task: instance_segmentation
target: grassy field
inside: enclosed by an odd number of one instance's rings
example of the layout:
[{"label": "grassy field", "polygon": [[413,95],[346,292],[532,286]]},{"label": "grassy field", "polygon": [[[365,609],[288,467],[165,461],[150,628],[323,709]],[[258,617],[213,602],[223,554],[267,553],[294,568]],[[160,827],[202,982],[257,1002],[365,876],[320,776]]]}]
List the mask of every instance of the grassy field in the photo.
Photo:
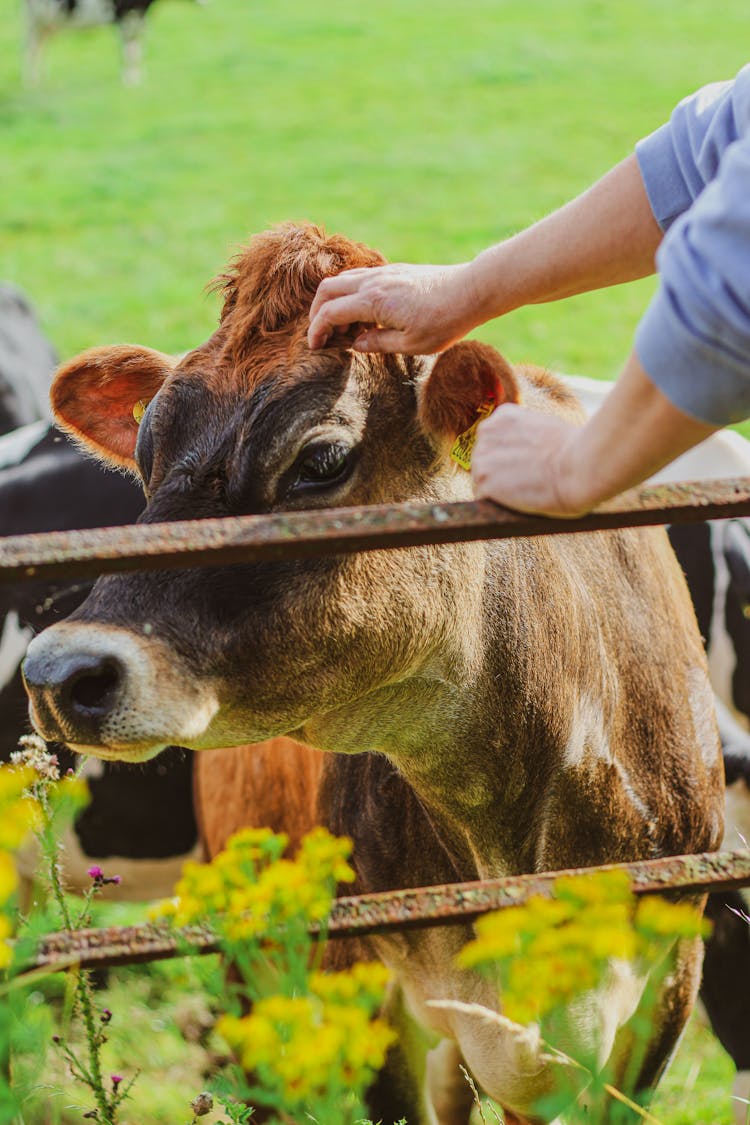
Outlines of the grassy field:
[{"label": "grassy field", "polygon": [[[97,996],[97,1004],[114,1012],[104,1057],[105,1073],[121,1073],[127,1078],[139,1072],[123,1117],[123,1125],[189,1125],[189,1103],[207,1084],[207,1074],[221,1049],[208,1030],[213,1019],[204,986],[207,974],[217,969],[211,958],[170,962],[112,971],[108,988]],[[695,1014],[672,1066],[661,1085],[650,1111],[661,1125],[734,1125],[730,1096],[734,1066],[717,1045],[701,1013]],[[71,1081],[58,1054],[51,1047],[45,1059],[20,1078],[29,1092],[24,1107],[23,1125],[79,1125],[82,1113],[92,1105],[81,1086]],[[56,978],[30,998],[36,1015],[50,1020],[50,1003],[59,1011],[62,1006],[62,979]],[[132,917],[132,911],[119,908],[104,914],[109,923]],[[218,1110],[200,1120],[211,1125],[222,1118]],[[48,1035],[55,1030],[50,1021]],[[487,1122],[495,1120],[488,1111]]]},{"label": "grassy field", "polygon": [[[64,356],[91,344],[125,339],[184,350],[209,332],[217,309],[202,289],[247,234],[287,218],[308,218],[374,244],[395,260],[460,261],[566,200],[630,151],[635,140],[664,121],[675,101],[701,83],[732,75],[746,59],[747,7],[743,0],[725,0],[720,11],[708,0],[538,0],[533,6],[512,0],[383,0],[375,6],[332,0],[317,5],[295,0],[212,0],[202,8],[183,0],[161,0],[149,21],[145,77],[138,90],[121,88],[115,35],[108,29],[58,37],[47,45],[45,80],[33,93],[20,86],[20,16],[1,21],[0,123],[3,173],[0,177],[0,275],[22,284],[38,304],[45,327]],[[509,316],[481,332],[513,357],[603,376],[616,372],[649,293],[649,283]]]},{"label": "grassy field", "polygon": [[[704,82],[731,76],[747,58],[748,0],[535,0],[382,0],[376,5],[290,0],[212,0],[203,8],[181,0],[161,0],[149,21],[144,81],[136,90],[121,87],[115,35],[108,29],[58,37],[46,47],[44,82],[32,91],[21,86],[21,3],[0,0],[0,275],[28,291],[63,358],[89,345],[127,340],[180,351],[202,340],[212,328],[217,304],[203,289],[246,235],[281,220],[309,218],[380,247],[392,260],[460,261],[564,202],[631,150],[636,139],[661,123],[679,98]],[[194,987],[179,972],[154,971],[116,978],[113,1011],[139,1000],[111,1037],[121,1067],[144,1065],[130,1116],[139,1125],[188,1121],[187,1101],[201,1085],[202,1052],[181,1042],[180,1017]],[[615,375],[652,288],[647,282],[550,306],[520,311],[478,333],[514,358],[602,377]],[[731,1065],[697,1020],[654,1108],[663,1125],[729,1125]],[[71,1100],[43,1093],[27,1125],[81,1118],[61,1108]]]}]

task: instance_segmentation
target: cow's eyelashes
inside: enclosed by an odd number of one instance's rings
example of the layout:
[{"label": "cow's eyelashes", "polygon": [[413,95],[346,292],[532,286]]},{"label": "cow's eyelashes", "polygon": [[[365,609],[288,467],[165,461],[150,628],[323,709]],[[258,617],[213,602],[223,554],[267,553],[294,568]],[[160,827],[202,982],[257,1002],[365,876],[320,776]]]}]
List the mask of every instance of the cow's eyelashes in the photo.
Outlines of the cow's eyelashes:
[{"label": "cow's eyelashes", "polygon": [[309,446],[303,450],[296,462],[292,491],[329,487],[342,482],[350,473],[353,463],[353,450],[343,442],[329,444],[318,444]]}]

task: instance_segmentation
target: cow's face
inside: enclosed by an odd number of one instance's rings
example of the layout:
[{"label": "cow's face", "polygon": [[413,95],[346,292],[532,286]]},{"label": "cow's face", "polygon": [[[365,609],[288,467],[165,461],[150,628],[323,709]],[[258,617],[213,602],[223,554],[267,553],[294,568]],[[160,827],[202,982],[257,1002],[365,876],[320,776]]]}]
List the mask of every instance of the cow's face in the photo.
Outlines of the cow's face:
[{"label": "cow's face", "polygon": [[[481,572],[474,584],[465,562],[477,552],[472,545],[182,571],[159,571],[102,578],[77,613],[32,641],[25,665],[33,721],[43,735],[102,757],[144,759],[170,743],[196,748],[230,746],[292,731],[310,737],[350,701],[393,688],[419,673],[445,645],[446,624],[481,593]],[[468,496],[468,478],[447,457],[452,440],[472,423],[482,402],[517,397],[514,377],[504,360],[486,345],[459,343],[434,362],[397,356],[363,357],[341,347],[310,354],[305,343],[306,316],[301,314],[267,333],[245,329],[240,347],[231,343],[234,303],[214,339],[179,362],[143,348],[94,349],[68,364],[57,376],[52,398],[59,419],[92,449],[140,474],[148,502],[141,523],[418,499],[452,499]],[[457,620],[456,633],[466,634],[465,622]]]}]

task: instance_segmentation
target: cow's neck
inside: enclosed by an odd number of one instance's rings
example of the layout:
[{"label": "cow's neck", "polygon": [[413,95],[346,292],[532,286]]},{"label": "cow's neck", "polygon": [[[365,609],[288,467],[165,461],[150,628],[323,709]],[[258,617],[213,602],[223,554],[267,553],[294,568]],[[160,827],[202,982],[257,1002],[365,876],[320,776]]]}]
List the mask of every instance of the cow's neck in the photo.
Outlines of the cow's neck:
[{"label": "cow's neck", "polygon": [[488,703],[493,686],[486,671],[460,685],[431,671],[379,689],[354,703],[313,719],[303,730],[304,739],[321,748],[349,754],[371,749],[385,754],[395,765],[442,827],[441,834],[450,838],[463,863],[483,875],[497,875],[530,865],[519,855],[526,829],[519,830],[518,804],[535,800],[528,790],[534,777],[527,774],[527,756],[517,737],[508,742],[506,731],[497,724],[497,709]]},{"label": "cow's neck", "polygon": [[[542,859],[538,843],[547,830],[551,778],[573,750],[580,770],[609,752],[609,726],[600,701],[617,693],[601,679],[615,676],[585,604],[576,597],[575,580],[563,581],[553,566],[555,553],[536,548],[532,566],[519,548],[505,549],[499,573],[490,563],[484,587],[473,601],[487,608],[503,597],[505,632],[493,621],[485,630],[476,618],[470,629],[465,618],[429,659],[400,681],[377,687],[366,695],[311,719],[302,732],[305,740],[323,749],[347,754],[376,749],[390,758],[453,843],[454,850],[485,876],[534,869]],[[514,617],[513,606],[539,601],[539,613]],[[557,582],[557,598],[551,598],[553,576]],[[560,615],[565,616],[565,629],[560,628]],[[491,634],[492,645],[482,643]]]}]

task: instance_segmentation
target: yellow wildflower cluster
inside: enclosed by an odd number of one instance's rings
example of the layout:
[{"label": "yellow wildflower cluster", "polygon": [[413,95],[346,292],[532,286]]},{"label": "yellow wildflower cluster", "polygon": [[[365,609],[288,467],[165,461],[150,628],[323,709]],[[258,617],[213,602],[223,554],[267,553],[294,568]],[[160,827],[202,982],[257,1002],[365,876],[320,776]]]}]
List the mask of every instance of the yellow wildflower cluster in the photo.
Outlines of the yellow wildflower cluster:
[{"label": "yellow wildflower cluster", "polygon": [[210,864],[186,863],[173,900],[157,907],[158,914],[170,917],[180,927],[208,920],[234,964],[240,982],[232,986],[233,1006],[251,1008],[248,1015],[223,1015],[216,1026],[256,1085],[242,1088],[254,1103],[322,1121],[360,1118],[362,1094],[384,1062],[395,1033],[374,1015],[382,1002],[388,974],[381,964],[359,963],[346,972],[327,974],[317,969],[323,949],[309,930],[309,924],[327,919],[337,883],[352,883],[355,874],[348,862],[352,843],[318,827],[305,836],[294,859],[286,858],[287,836],[256,828],[238,831]]},{"label": "yellow wildflower cluster", "polygon": [[561,878],[554,883],[555,898],[532,897],[523,905],[488,915],[477,922],[477,938],[462,949],[457,961],[461,967],[500,972],[504,1013],[520,1024],[538,1021],[580,994],[598,985],[610,959],[632,960],[653,957],[668,938],[704,935],[706,924],[695,907],[650,896],[637,902],[625,872],[615,871],[583,877]]},{"label": "yellow wildflower cluster", "polygon": [[291,1113],[325,1101],[332,1094],[345,1090],[359,1097],[382,1065],[395,1034],[384,1021],[371,1017],[381,1001],[388,973],[380,964],[360,963],[347,972],[331,974],[314,973],[309,977],[309,994],[292,997],[276,995],[257,1000],[250,1015],[241,1018],[225,1016],[218,1023],[218,1030],[238,1056],[244,1069],[256,1073],[267,1089],[272,1090],[280,1097],[286,1112]]},{"label": "yellow wildflower cluster", "polygon": [[352,847],[348,839],[334,837],[323,828],[316,828],[304,838],[294,860],[281,858],[288,842],[286,836],[263,829],[248,828],[236,833],[210,864],[186,863],[175,889],[175,898],[157,906],[157,914],[170,917],[180,927],[208,917],[217,922],[230,941],[258,938],[294,920],[319,921],[326,917],[330,909],[336,883],[353,881],[354,873],[346,861]]},{"label": "yellow wildflower cluster", "polygon": [[[12,852],[19,847],[28,833],[35,830],[41,822],[41,813],[38,803],[26,792],[36,779],[35,771],[30,768],[18,768],[0,764],[0,910],[6,911],[8,902],[16,890],[18,881]],[[7,968],[12,958],[12,951],[8,939],[12,930],[10,918],[5,911],[0,916],[0,968]]]}]

